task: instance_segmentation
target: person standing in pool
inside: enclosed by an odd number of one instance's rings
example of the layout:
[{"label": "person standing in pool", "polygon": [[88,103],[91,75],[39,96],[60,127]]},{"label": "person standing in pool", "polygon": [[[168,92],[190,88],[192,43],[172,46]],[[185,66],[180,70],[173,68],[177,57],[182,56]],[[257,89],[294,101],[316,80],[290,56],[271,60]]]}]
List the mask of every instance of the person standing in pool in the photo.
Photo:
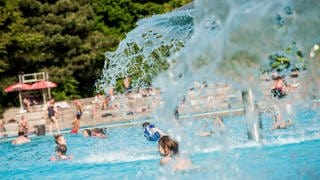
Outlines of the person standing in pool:
[{"label": "person standing in pool", "polygon": [[[286,111],[291,111],[291,103],[288,102],[291,100],[287,99],[285,100],[284,98],[287,94],[291,88],[291,85],[286,83],[283,79],[285,78],[277,74],[273,76],[274,83],[271,89],[271,93],[274,98],[278,100],[278,101],[275,105],[275,111],[273,115],[274,121],[274,123],[272,129],[279,129],[286,128],[291,125],[292,125],[292,121],[291,119],[287,117]],[[284,112],[284,114],[281,113]]]},{"label": "person standing in pool", "polygon": [[52,132],[52,124],[54,124],[56,128],[56,130],[59,134],[60,132],[59,125],[58,121],[56,117],[57,112],[58,112],[55,106],[55,101],[53,98],[48,101],[47,106],[48,116],[50,120],[49,131],[50,135]]},{"label": "person standing in pool", "polygon": [[142,126],[144,129],[144,136],[145,136],[147,140],[152,141],[158,141],[161,136],[165,135],[162,130],[157,127],[156,127],[152,124],[151,124],[148,122],[144,122],[142,125]]},{"label": "person standing in pool", "polygon": [[27,119],[22,115],[20,120],[18,124],[19,130],[19,132],[23,131],[25,136],[27,137],[29,132],[29,127]]},{"label": "person standing in pool", "polygon": [[72,127],[71,133],[75,134],[79,132],[78,131],[80,127],[80,120],[83,113],[83,109],[82,105],[78,100],[74,100],[74,102],[76,109],[76,113],[75,118],[72,124],[73,124],[73,129]]}]

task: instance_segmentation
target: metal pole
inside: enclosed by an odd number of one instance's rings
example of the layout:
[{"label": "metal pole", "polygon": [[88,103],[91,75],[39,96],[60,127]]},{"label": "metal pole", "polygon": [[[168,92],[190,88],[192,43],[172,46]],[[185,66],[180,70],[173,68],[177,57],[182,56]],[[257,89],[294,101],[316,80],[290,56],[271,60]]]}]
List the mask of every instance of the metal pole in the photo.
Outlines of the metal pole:
[{"label": "metal pole", "polygon": [[250,89],[246,91],[242,91],[242,97],[244,109],[245,110],[247,129],[248,139],[253,139],[257,142],[260,142],[261,138],[261,120],[259,117],[259,113],[255,106],[254,100],[253,99],[252,90]]},{"label": "metal pole", "polygon": [[46,105],[46,97],[44,89],[42,89],[43,98],[44,108]]},{"label": "metal pole", "polygon": [[[24,111],[22,103],[22,97],[20,89],[19,92],[19,97],[20,109],[20,113],[23,113]],[[18,77],[19,79],[19,83],[21,83],[22,79],[21,81],[21,76],[19,73]]]},{"label": "metal pole", "polygon": [[[51,95],[50,88],[48,88],[48,93],[49,99],[51,99]],[[49,76],[47,72],[46,73],[46,79],[44,80],[49,81]]]},{"label": "metal pole", "polygon": [[21,91],[19,91],[19,95],[20,107],[20,113],[23,113],[24,111],[22,103],[22,98]]}]

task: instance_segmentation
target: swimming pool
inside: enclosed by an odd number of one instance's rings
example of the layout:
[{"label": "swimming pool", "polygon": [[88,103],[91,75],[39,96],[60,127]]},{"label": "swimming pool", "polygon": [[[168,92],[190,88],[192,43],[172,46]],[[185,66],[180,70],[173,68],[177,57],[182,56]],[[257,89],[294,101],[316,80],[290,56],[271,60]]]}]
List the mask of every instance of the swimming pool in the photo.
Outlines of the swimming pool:
[{"label": "swimming pool", "polygon": [[316,111],[308,110],[300,114],[294,126],[281,130],[270,130],[270,120],[267,116],[263,117],[263,129],[264,139],[261,144],[247,140],[244,120],[243,116],[224,118],[227,129],[223,134],[218,133],[210,137],[200,137],[196,135],[197,130],[201,127],[204,121],[211,121],[206,119],[198,120],[184,120],[177,135],[172,130],[168,131],[179,140],[182,154],[187,154],[193,162],[195,169],[188,171],[172,173],[159,165],[160,157],[157,150],[157,143],[147,141],[143,136],[143,131],[140,125],[130,126],[108,127],[108,133],[109,137],[105,139],[93,138],[86,138],[81,135],[65,134],[68,146],[68,153],[73,156],[73,160],[50,162],[49,158],[54,152],[55,145],[52,136],[41,136],[32,138],[32,142],[26,145],[12,146],[10,142],[2,142],[0,148],[1,156],[0,179],[37,179],[44,178],[53,179],[70,178],[83,179],[91,178],[106,179],[128,179],[171,178],[192,179],[196,178],[207,179],[318,179],[320,175],[320,159],[318,152],[320,145],[320,127],[317,119],[319,115]]}]

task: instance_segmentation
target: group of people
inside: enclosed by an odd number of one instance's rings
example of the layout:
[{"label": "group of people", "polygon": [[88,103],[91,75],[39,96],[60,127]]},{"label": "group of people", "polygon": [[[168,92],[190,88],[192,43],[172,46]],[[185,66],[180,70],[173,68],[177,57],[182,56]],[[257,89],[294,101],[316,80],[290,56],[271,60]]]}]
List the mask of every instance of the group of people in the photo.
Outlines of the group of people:
[{"label": "group of people", "polygon": [[[72,157],[71,155],[67,155],[67,142],[65,137],[61,134],[56,134],[58,135],[54,135],[54,139],[56,144],[55,152],[56,154],[49,159],[52,161],[61,160],[65,160],[72,159]],[[86,137],[92,137],[103,138],[107,138],[107,132],[106,128],[95,128],[91,129],[87,129],[83,130],[83,136]]]},{"label": "group of people", "polygon": [[[160,165],[170,165],[174,171],[179,170],[192,168],[192,162],[187,158],[183,158],[179,156],[179,142],[165,133],[159,128],[149,122],[145,122],[142,124],[144,136],[148,141],[158,141],[158,152],[163,157],[160,161]],[[58,134],[54,136],[56,147],[55,149],[56,155],[50,158],[51,161],[60,160],[72,159],[72,156],[67,156],[67,143],[65,137],[60,132],[58,121],[56,116],[58,111],[54,104],[56,102],[51,98],[47,105],[48,116],[50,120],[50,125],[49,129],[52,133],[52,125],[55,125]],[[277,75],[273,77],[274,82],[270,92],[272,96],[277,99],[281,99],[287,95],[291,87],[285,82],[282,76]],[[19,125],[19,135],[13,142],[14,145],[30,142],[30,140],[27,136],[28,132],[28,126],[24,116],[22,116]],[[97,94],[95,101],[102,109],[114,106],[110,105],[114,98],[114,92],[112,87],[108,92],[103,100],[101,93]],[[80,102],[74,99],[76,110],[75,118],[73,122],[73,127],[70,133],[78,133],[80,126],[80,122],[83,112],[83,108]],[[83,130],[83,137],[92,137],[107,138],[106,128],[94,128],[92,129],[87,129]],[[276,110],[274,128],[285,128],[291,124],[291,120],[285,121],[279,112]],[[217,116],[213,118],[213,123],[220,131],[224,131],[225,128],[222,117]],[[212,136],[215,132],[211,130],[204,130],[208,125],[207,122],[198,134],[200,136]],[[128,79],[125,79],[124,82],[127,94],[131,93],[131,87]]]},{"label": "group of people", "polygon": [[113,104],[114,98],[115,100],[114,94],[114,90],[111,86],[105,93],[104,97],[99,91],[95,96],[94,101],[92,102],[95,106],[96,111],[98,109],[104,110],[107,109],[117,109],[118,107],[118,105],[117,104]]},{"label": "group of people", "polygon": [[62,134],[56,134],[58,135],[54,135],[54,137],[56,145],[55,149],[56,155],[57,156],[52,156],[50,159],[51,161],[62,160],[72,159],[72,156],[68,155],[67,154],[67,142],[65,138]]},{"label": "group of people", "polygon": [[[191,161],[187,158],[183,158],[179,156],[179,143],[174,139],[165,133],[159,128],[152,124],[148,122],[144,122],[142,125],[144,129],[144,137],[149,141],[158,141],[158,150],[159,154],[163,157],[160,161],[160,165],[170,165],[174,171],[179,170],[188,169],[192,167]],[[50,161],[64,160],[68,160],[73,158],[72,156],[67,154],[67,140],[61,133],[54,135],[54,140],[56,145],[55,148],[55,155],[50,157]],[[23,117],[19,123],[21,124],[19,131],[19,135],[13,142],[14,146],[15,145],[26,143],[31,141],[26,135],[25,133],[27,130],[27,126],[26,122]],[[107,136],[106,128],[94,128],[92,129],[87,129],[83,130],[83,137],[91,137],[106,138]]]},{"label": "group of people", "polygon": [[103,138],[107,138],[107,132],[106,128],[95,128],[91,129],[85,129],[83,132],[83,136],[86,137],[96,137]]},{"label": "group of people", "polygon": [[[47,106],[48,117],[50,121],[49,128],[49,134],[52,134],[52,126],[54,125],[58,134],[60,134],[60,130],[59,123],[57,117],[58,111],[59,113],[57,105],[56,107],[55,104],[55,98],[54,100],[53,98],[48,101]],[[80,120],[83,114],[83,107],[80,101],[74,99],[73,102],[75,106],[76,110],[75,117],[72,123],[73,127],[72,128],[71,133],[75,134],[78,133],[80,126]]]}]

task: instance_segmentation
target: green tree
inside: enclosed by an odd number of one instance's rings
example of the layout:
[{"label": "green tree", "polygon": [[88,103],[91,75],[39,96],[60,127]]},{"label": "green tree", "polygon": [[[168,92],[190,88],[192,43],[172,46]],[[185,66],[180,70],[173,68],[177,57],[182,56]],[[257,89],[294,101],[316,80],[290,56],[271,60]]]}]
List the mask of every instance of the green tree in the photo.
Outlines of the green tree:
[{"label": "green tree", "polygon": [[[79,0],[75,1],[71,0],[1,0],[0,5],[0,97],[2,107],[8,106],[11,99],[17,99],[15,94],[9,94],[2,92],[6,87],[18,81],[18,73],[28,73],[45,71],[49,73],[51,81],[58,83],[58,87],[52,91],[59,99],[64,99],[70,97],[83,97],[92,96],[95,81],[101,75],[101,71],[106,60],[105,59],[104,52],[114,50],[126,33],[136,26],[136,21],[142,18],[148,17],[152,15],[166,12],[190,2],[190,0],[154,0],[150,1],[140,0]],[[17,104],[16,100],[12,103]]]}]

